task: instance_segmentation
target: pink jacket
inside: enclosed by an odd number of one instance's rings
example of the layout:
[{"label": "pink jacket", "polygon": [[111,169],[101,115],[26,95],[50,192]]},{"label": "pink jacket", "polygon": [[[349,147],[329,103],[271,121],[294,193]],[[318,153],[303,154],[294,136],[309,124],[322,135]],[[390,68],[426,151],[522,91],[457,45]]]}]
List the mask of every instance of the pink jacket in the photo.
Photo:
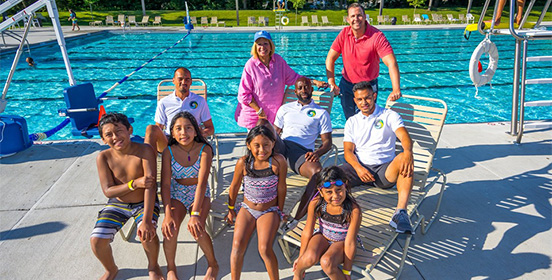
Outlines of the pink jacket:
[{"label": "pink jacket", "polygon": [[283,58],[277,54],[274,54],[271,59],[268,70],[259,59],[250,58],[244,68],[241,79],[238,94],[238,104],[235,113],[235,118],[239,126],[250,129],[254,127],[258,119],[255,110],[248,106],[253,98],[265,113],[269,121],[273,124],[277,111],[282,103],[283,98],[286,85],[294,85],[295,81],[300,77],[294,70],[290,68]]}]

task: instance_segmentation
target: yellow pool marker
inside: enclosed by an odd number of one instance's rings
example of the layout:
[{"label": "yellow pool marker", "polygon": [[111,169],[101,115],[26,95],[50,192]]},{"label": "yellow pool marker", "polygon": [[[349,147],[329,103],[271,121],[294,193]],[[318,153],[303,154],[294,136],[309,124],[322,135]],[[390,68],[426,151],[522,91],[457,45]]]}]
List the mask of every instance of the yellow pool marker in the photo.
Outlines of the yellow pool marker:
[{"label": "yellow pool marker", "polygon": [[[475,23],[467,25],[464,31],[464,38],[469,39],[471,32],[476,31],[479,29],[477,27],[478,23]],[[509,29],[509,24],[508,22],[504,22],[497,25],[495,25],[494,29]],[[524,28],[532,28],[534,27],[536,23],[534,22],[526,22],[524,26]],[[483,22],[485,26],[484,26],[483,30],[486,30],[491,28],[491,22]],[[519,27],[518,24],[514,24],[514,28],[516,29]]]}]

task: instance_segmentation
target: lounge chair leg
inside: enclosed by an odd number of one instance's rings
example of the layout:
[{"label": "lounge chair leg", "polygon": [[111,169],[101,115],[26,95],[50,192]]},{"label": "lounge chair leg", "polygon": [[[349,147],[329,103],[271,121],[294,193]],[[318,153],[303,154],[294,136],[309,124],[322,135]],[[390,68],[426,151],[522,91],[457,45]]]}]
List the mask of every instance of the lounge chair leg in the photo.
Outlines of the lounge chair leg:
[{"label": "lounge chair leg", "polygon": [[285,241],[281,236],[278,240],[280,246],[283,254],[289,264],[292,264],[291,255],[289,244],[289,243]]},{"label": "lounge chair leg", "polygon": [[407,254],[412,236],[412,234],[407,234],[406,240],[405,243],[403,250],[403,255],[402,253],[401,261],[397,270],[397,272],[394,277],[394,279],[399,279],[400,275],[401,275],[404,264],[406,260]]},{"label": "lounge chair leg", "polygon": [[121,227],[121,230],[119,231],[121,236],[123,240],[128,242],[129,239],[132,234],[136,228],[136,222],[134,218],[133,218],[131,227],[127,233],[126,235]]},{"label": "lounge chair leg", "polygon": [[[444,192],[444,188],[446,184],[446,175],[441,171],[437,169],[432,168],[432,170],[437,171],[443,178],[443,182],[440,183],[441,185],[439,193],[439,198],[435,209],[430,219],[426,222],[425,218],[426,217],[422,216],[421,221],[421,233],[425,235],[428,231],[438,214],[442,200]],[[435,179],[436,181],[439,177],[439,176]]]}]

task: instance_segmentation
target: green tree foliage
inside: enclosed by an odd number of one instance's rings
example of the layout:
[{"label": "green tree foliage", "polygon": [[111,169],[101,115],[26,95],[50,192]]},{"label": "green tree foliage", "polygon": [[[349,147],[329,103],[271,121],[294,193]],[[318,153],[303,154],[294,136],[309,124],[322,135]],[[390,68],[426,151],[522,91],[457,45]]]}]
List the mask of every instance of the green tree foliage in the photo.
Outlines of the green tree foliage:
[{"label": "green tree foliage", "polygon": [[295,9],[295,23],[297,26],[297,19],[298,9],[302,9],[306,3],[306,0],[289,0],[289,2],[293,3],[293,5]]},{"label": "green tree foliage", "polygon": [[416,8],[420,7],[425,4],[426,0],[408,0],[406,1],[410,4],[409,5],[414,7],[414,13],[416,13]]}]

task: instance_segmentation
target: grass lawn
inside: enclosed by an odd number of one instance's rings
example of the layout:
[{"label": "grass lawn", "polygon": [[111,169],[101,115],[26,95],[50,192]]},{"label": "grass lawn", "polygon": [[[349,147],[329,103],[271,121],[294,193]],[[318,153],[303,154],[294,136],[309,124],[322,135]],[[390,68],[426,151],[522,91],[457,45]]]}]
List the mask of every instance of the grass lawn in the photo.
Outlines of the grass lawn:
[{"label": "grass lawn", "polygon": [[[298,11],[297,22],[295,12],[291,10],[283,14],[289,18],[289,26],[301,25],[301,16],[308,16],[309,22],[311,22],[311,15],[317,15],[319,23],[323,15],[327,16],[332,25],[343,25],[343,18],[346,14],[346,10],[310,10]],[[141,21],[142,15],[141,11],[94,11],[92,15],[89,10],[76,11],[80,25],[87,25],[92,21],[105,21],[107,15],[111,15],[117,21],[117,15],[121,14],[130,15],[135,15],[137,23]],[[191,11],[189,15],[197,17],[198,25],[201,17],[208,17],[210,23],[210,18],[214,16],[218,16],[218,21],[224,21],[227,27],[232,27],[237,26],[236,15],[236,10],[202,10],[198,11]],[[150,25],[155,16],[161,16],[163,25],[166,26],[182,26],[182,21],[186,11],[148,10],[146,12],[150,17]],[[247,20],[249,16],[253,16],[257,18],[260,16],[269,17],[269,26],[274,26],[275,14],[272,10],[240,10],[239,14],[240,26],[247,26]],[[466,12],[465,7],[449,8],[451,7],[428,11],[424,8],[415,9],[417,14],[428,14],[431,20],[431,13],[441,14],[446,20],[446,14],[453,14],[454,18],[458,18],[458,15]],[[397,24],[403,24],[402,19],[402,15],[408,15],[411,20],[414,13],[414,8],[389,8],[383,10],[383,14],[391,17],[397,17]],[[543,7],[534,7],[528,20],[533,22],[537,20]],[[70,26],[71,24],[67,19],[70,14],[66,11],[60,11],[60,20],[62,25]],[[370,9],[366,11],[369,17],[373,19],[373,24],[375,24],[379,9]],[[482,8],[472,8],[472,13],[475,17],[477,22]],[[552,21],[552,14],[548,14],[544,20],[547,21]],[[505,10],[503,18],[507,18],[510,15]],[[46,21],[45,26],[51,26],[51,21]],[[487,14],[488,19],[492,17],[491,10]],[[47,12],[41,12],[45,17],[49,19]]]}]

